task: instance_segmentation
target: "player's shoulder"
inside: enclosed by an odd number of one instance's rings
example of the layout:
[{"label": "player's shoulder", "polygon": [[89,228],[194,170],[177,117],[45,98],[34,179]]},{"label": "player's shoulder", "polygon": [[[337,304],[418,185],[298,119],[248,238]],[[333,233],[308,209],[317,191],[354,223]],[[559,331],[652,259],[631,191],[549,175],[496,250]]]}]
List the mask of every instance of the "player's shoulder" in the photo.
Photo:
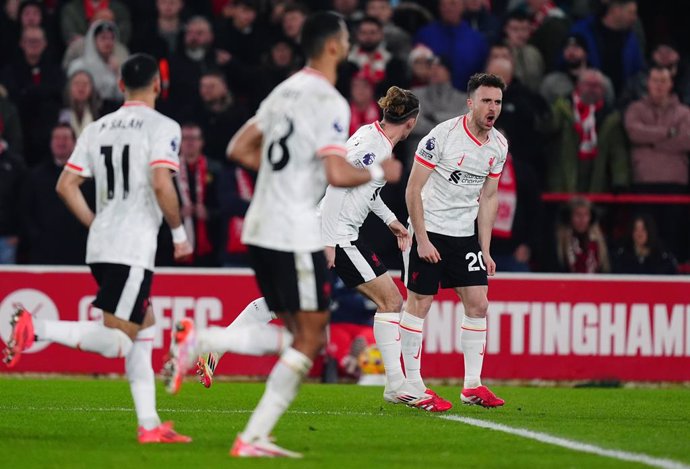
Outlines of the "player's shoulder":
[{"label": "player's shoulder", "polygon": [[461,122],[464,116],[463,115],[451,118],[436,125],[432,131],[432,132],[436,138],[446,139],[447,138],[458,131],[458,129],[462,127],[462,123]]},{"label": "player's shoulder", "polygon": [[179,123],[173,119],[163,114],[156,110],[151,108],[147,108],[148,110],[149,117],[157,127],[166,127],[170,128],[179,129],[180,127]]},{"label": "player's shoulder", "polygon": [[501,154],[505,155],[508,151],[508,143],[507,139],[500,131],[493,127],[490,132],[490,140],[497,148]]}]

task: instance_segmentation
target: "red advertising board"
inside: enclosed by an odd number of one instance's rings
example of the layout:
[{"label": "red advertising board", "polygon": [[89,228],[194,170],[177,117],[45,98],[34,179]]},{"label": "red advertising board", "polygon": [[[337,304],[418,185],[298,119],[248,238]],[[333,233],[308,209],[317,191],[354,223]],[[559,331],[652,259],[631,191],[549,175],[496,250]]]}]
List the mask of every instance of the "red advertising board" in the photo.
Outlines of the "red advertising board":
[{"label": "red advertising board", "polygon": [[[690,381],[690,279],[683,277],[520,275],[501,274],[490,281],[487,350],[483,374],[485,378],[506,379],[588,380],[613,379],[644,381]],[[154,367],[159,370],[169,342],[170,330],[175,321],[184,316],[193,317],[199,327],[228,324],[244,307],[259,294],[251,271],[242,269],[160,269],[153,278],[152,301],[159,328],[154,344]],[[95,284],[87,268],[0,267],[0,336],[6,341],[10,330],[9,321],[15,303],[21,303],[39,318],[69,320],[95,320],[101,313],[90,305],[95,293]],[[426,321],[423,359],[423,375],[430,378],[459,378],[464,374],[459,334],[463,311],[462,304],[452,291],[444,290],[436,298]],[[98,373],[122,373],[124,360],[113,360],[51,344],[38,342],[22,359],[16,368],[17,372]],[[222,374],[260,376],[267,375],[275,358],[228,355],[221,362],[217,371]]]}]

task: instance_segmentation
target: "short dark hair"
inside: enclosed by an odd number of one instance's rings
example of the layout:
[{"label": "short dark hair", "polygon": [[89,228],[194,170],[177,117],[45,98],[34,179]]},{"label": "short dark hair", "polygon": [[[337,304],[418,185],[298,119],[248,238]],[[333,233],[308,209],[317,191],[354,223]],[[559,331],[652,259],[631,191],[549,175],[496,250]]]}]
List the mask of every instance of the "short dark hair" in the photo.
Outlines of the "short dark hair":
[{"label": "short dark hair", "polygon": [[306,57],[311,58],[317,57],[323,52],[326,41],[341,32],[346,26],[342,16],[334,12],[318,12],[309,16],[304,23],[301,34],[301,46]]},{"label": "short dark hair", "polygon": [[366,16],[360,20],[358,25],[357,27],[361,26],[363,24],[368,23],[376,25],[379,29],[383,29],[383,25],[381,21],[379,19],[372,16]]},{"label": "short dark hair", "polygon": [[54,131],[55,131],[59,129],[65,129],[69,131],[72,137],[76,142],[77,138],[76,133],[74,130],[71,126],[71,125],[65,122],[58,122],[58,123],[54,125],[51,131],[51,136]]},{"label": "short dark hair", "polygon": [[477,89],[482,86],[498,88],[503,92],[506,86],[502,78],[496,75],[487,73],[476,73],[470,77],[467,87],[467,92],[468,96],[472,96]]},{"label": "short dark hair", "polygon": [[130,55],[121,66],[121,77],[127,90],[134,90],[146,88],[159,73],[158,64],[155,58],[150,55],[141,53]]}]

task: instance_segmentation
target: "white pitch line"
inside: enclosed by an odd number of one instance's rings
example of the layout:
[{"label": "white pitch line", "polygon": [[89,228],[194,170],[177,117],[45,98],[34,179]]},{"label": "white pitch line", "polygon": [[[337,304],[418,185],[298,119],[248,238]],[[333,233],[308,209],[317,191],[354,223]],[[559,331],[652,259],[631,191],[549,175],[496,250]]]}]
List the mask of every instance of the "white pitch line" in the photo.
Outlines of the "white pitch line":
[{"label": "white pitch line", "polygon": [[690,469],[690,466],[680,462],[668,459],[654,457],[644,454],[608,449],[594,445],[555,436],[548,434],[525,429],[512,427],[502,424],[467,417],[463,417],[455,415],[444,415],[439,418],[463,423],[469,425],[502,432],[577,451],[584,452],[628,462],[635,462],[663,469]]}]

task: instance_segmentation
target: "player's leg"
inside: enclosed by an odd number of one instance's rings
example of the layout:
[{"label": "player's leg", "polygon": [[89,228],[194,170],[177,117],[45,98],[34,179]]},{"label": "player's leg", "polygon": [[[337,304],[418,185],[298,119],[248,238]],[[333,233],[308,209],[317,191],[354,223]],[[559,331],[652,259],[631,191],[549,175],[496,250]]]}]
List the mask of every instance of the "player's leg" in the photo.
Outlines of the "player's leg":
[{"label": "player's leg", "polygon": [[488,310],[488,301],[487,296],[488,286],[480,285],[476,286],[460,287],[454,289],[463,301],[465,313],[461,327],[461,345],[463,352],[465,369],[464,384],[460,399],[467,404],[477,404],[486,407],[495,407],[503,405],[504,401],[496,396],[485,386],[481,382],[481,374],[486,347],[487,325],[486,315]]},{"label": "player's leg", "polygon": [[387,382],[386,386],[387,390],[400,388],[405,380],[400,361],[401,351],[399,329],[400,314],[403,302],[402,296],[388,273],[386,268],[375,253],[364,243],[356,242],[349,246],[336,245],[335,270],[338,275],[348,287],[355,288],[378,306],[374,318],[374,335],[383,359]]},{"label": "player's leg", "polygon": [[[143,443],[186,443],[192,441],[189,437],[176,433],[171,422],[161,423],[156,408],[155,374],[152,365],[152,355],[153,343],[156,331],[154,314],[147,300],[145,304],[137,305],[137,309],[145,311],[141,326],[136,336],[132,347],[125,360],[125,369],[134,403],[138,424],[138,442]],[[142,315],[138,315],[132,319],[139,320]]]},{"label": "player's leg", "polygon": [[400,359],[401,355],[401,338],[399,324],[403,301],[402,296],[389,274],[386,273],[370,281],[358,286],[357,290],[373,301],[377,306],[377,312],[375,313],[373,330],[377,346],[382,356],[386,377],[386,387],[390,390],[398,390],[405,381]]},{"label": "player's leg", "polygon": [[[281,449],[270,442],[269,436],[274,427],[296,396],[302,379],[312,367],[313,361],[326,344],[326,328],[329,318],[328,309],[330,286],[324,253],[286,253],[250,247],[258,282],[270,307],[275,311],[295,311],[294,315],[283,313],[279,315],[294,335],[293,345],[283,352],[268,378],[265,391],[243,432],[237,437],[230,455],[244,457],[279,456],[298,457],[302,455]],[[266,271],[267,263],[271,268]]]}]

